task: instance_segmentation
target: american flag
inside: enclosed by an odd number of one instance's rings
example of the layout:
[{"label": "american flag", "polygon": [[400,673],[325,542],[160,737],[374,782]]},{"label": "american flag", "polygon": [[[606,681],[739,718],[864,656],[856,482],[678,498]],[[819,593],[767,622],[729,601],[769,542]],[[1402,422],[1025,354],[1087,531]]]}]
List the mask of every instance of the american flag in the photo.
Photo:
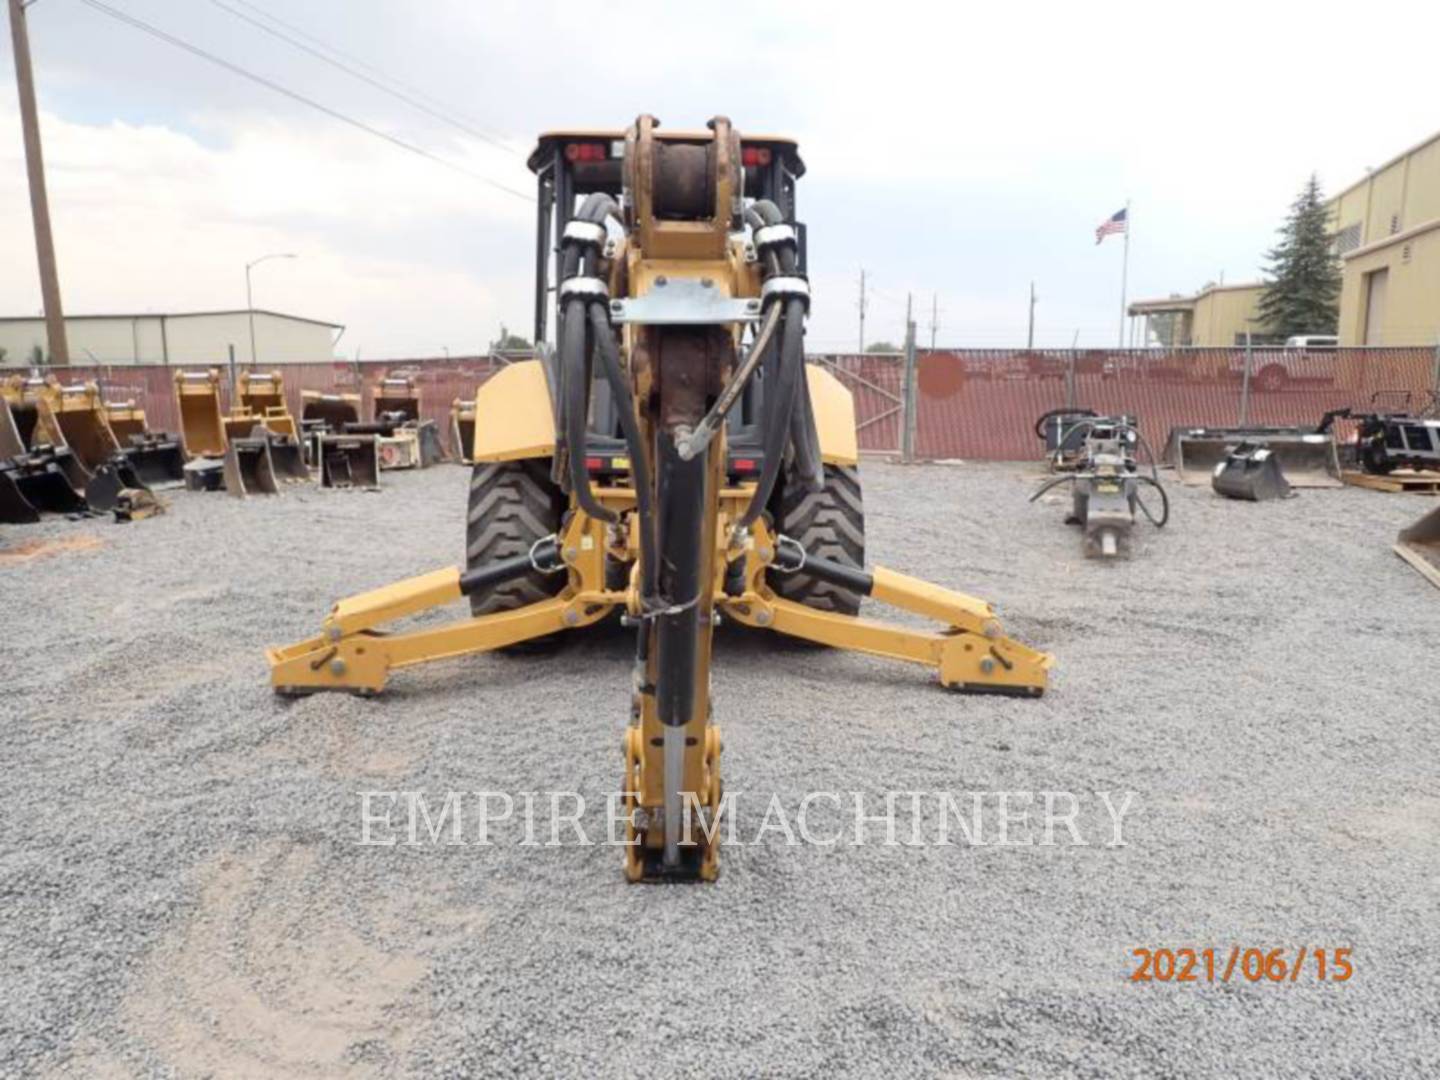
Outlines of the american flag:
[{"label": "american flag", "polygon": [[1123,234],[1127,232],[1128,214],[1128,209],[1120,209],[1096,228],[1096,244],[1100,244],[1106,236],[1114,234]]}]

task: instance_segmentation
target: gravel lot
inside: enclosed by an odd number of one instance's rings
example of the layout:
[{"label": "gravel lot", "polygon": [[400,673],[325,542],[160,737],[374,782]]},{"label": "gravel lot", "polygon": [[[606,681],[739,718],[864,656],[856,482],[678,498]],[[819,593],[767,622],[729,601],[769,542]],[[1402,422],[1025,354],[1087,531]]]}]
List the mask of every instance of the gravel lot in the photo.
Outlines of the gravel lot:
[{"label": "gravel lot", "polygon": [[[871,559],[994,600],[1013,635],[1058,655],[1051,693],[1039,702],[946,695],[920,670],[723,630],[714,692],[741,837],[753,839],[773,795],[792,816],[806,791],[899,792],[1076,792],[1083,846],[953,846],[865,846],[789,847],[779,830],[725,850],[722,880],[712,887],[627,887],[613,847],[518,845],[518,832],[495,826],[495,845],[360,846],[360,790],[577,791],[596,806],[620,783],[619,737],[628,708],[628,634],[600,627],[549,656],[472,657],[398,673],[384,698],[273,699],[261,650],[311,634],[333,599],[457,560],[466,474],[456,466],[387,477],[380,495],[293,489],[268,502],[178,493],[168,516],[132,525],[59,521],[0,533],[6,617],[0,921],[0,1075],[168,1076],[753,1075],[1434,1076],[1440,1068],[1440,666],[1440,594],[1388,550],[1395,533],[1436,501],[1360,490],[1308,491],[1283,504],[1234,504],[1176,486],[1172,528],[1142,527],[1130,562],[1087,563],[1058,503],[1027,505],[1032,467],[871,465],[865,467]],[[1354,948],[1350,981],[1207,985],[1129,982],[1134,947],[1230,945]],[[1119,848],[1095,792],[1135,792]],[[850,831],[853,816],[819,805],[815,832]],[[70,544],[22,559],[14,547],[36,539]]]}]

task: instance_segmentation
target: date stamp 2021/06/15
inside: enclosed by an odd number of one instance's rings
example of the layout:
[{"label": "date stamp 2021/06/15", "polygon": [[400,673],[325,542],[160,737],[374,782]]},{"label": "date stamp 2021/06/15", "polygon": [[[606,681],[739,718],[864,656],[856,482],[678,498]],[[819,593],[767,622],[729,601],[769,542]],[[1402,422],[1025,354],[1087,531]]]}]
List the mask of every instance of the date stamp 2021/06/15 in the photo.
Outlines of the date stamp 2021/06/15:
[{"label": "date stamp 2021/06/15", "polygon": [[1247,982],[1294,983],[1304,981],[1344,983],[1354,975],[1353,949],[1349,947],[1243,947],[1237,944],[1228,949],[1211,947],[1152,948],[1141,947],[1130,950],[1138,965],[1129,971],[1128,980],[1134,982],[1186,983]]}]

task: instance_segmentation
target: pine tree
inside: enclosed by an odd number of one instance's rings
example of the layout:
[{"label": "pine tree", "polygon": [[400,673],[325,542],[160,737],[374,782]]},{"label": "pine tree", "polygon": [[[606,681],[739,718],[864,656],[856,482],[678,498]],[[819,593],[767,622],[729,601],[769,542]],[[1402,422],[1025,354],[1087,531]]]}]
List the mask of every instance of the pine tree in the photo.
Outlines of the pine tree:
[{"label": "pine tree", "polygon": [[1259,305],[1259,317],[1267,332],[1283,337],[1306,334],[1335,334],[1338,323],[1338,300],[1341,287],[1341,271],[1333,251],[1328,218],[1323,202],[1318,178],[1313,173],[1296,200],[1279,232],[1279,243],[1268,253],[1267,286]]}]

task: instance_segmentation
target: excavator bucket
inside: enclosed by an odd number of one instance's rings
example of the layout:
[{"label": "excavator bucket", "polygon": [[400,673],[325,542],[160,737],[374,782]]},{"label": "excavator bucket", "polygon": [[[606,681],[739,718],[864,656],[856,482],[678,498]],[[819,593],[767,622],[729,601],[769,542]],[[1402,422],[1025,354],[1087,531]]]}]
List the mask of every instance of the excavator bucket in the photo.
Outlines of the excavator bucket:
[{"label": "excavator bucket", "polygon": [[1278,456],[1270,449],[1242,444],[1231,451],[1213,473],[1212,486],[1214,491],[1225,497],[1258,502],[1290,497],[1294,493],[1281,468]]},{"label": "excavator bucket", "polygon": [[323,487],[379,489],[379,466],[378,437],[371,435],[327,435],[320,438],[321,483]]},{"label": "excavator bucket", "polygon": [[86,501],[71,478],[80,471],[73,467],[73,458],[67,449],[23,455],[0,463],[4,478],[0,483],[0,521],[16,523],[35,522],[41,512],[68,514],[85,512]]},{"label": "excavator bucket", "polygon": [[149,432],[130,436],[128,443],[121,451],[128,461],[144,487],[151,488],[161,488],[183,484],[185,459],[183,449],[178,439],[173,435]]},{"label": "excavator bucket", "polygon": [[328,394],[317,391],[302,391],[302,425],[312,421],[322,421],[329,432],[339,434],[345,431],[346,425],[360,422],[361,395],[348,393]]},{"label": "excavator bucket", "polygon": [[1440,508],[1436,508],[1399,533],[1394,548],[1395,552],[1409,563],[1433,584],[1440,588]]},{"label": "excavator bucket", "polygon": [[1341,487],[1339,456],[1333,432],[1296,427],[1176,428],[1171,430],[1164,457],[1185,485],[1200,485],[1210,481],[1217,467],[1223,464],[1231,451],[1242,444],[1271,451],[1276,458],[1283,474],[1292,487]]},{"label": "excavator bucket", "polygon": [[113,458],[120,451],[120,445],[109,425],[106,411],[97,385],[93,382],[63,387],[52,375],[35,390],[42,416],[48,414],[52,429],[58,429],[61,437],[56,444],[70,447],[84,469],[92,472]]},{"label": "excavator bucket", "polygon": [[257,436],[264,434],[269,443],[269,449],[273,471],[277,480],[284,483],[307,482],[312,478],[306,463],[304,451],[300,443],[294,436],[280,433],[267,425],[258,428],[252,433]]},{"label": "excavator bucket", "polygon": [[17,470],[14,464],[8,460],[0,460],[0,523],[13,524],[31,524],[40,521],[39,513],[22,492],[15,475]]},{"label": "excavator bucket", "polygon": [[286,402],[281,374],[276,371],[268,373],[245,372],[240,374],[238,382],[239,406],[231,414],[236,417],[244,416],[258,418],[272,432],[298,439],[298,429],[295,419],[289,412]]},{"label": "excavator bucket", "polygon": [[122,402],[106,402],[105,407],[106,419],[117,441],[123,446],[130,444],[133,437],[147,435],[149,430],[145,411],[131,400]]},{"label": "excavator bucket", "polygon": [[121,493],[130,489],[143,489],[144,485],[127,459],[121,454],[110,462],[101,464],[92,474],[83,494],[87,505],[92,511],[105,512],[113,510]]},{"label": "excavator bucket", "polygon": [[473,454],[475,423],[475,404],[474,399],[455,398],[453,402],[450,416],[451,430],[451,443],[450,448],[452,456],[464,464],[473,464]]},{"label": "excavator bucket", "polygon": [[257,435],[230,439],[225,453],[224,464],[225,489],[233,496],[242,498],[252,495],[275,495],[280,493],[271,457],[269,437],[262,431]]},{"label": "excavator bucket", "polygon": [[226,449],[226,435],[220,402],[219,370],[211,369],[206,372],[191,372],[177,371],[175,375],[175,394],[177,410],[181,426],[180,437],[187,458],[206,456],[222,457]]},{"label": "excavator bucket", "polygon": [[418,422],[421,416],[419,390],[414,378],[406,376],[385,377],[375,384],[373,399],[373,419],[377,420],[389,414],[401,414],[403,422]]}]

